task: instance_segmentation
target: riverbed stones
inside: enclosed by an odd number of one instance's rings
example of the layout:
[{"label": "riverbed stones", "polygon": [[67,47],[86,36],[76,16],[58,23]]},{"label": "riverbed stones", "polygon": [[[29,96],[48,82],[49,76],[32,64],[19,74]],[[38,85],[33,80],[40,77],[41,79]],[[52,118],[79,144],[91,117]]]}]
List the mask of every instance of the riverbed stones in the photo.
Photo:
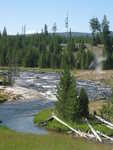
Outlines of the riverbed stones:
[{"label": "riverbed stones", "polygon": [[[39,97],[48,99],[53,101],[53,100],[57,101],[56,96],[57,86],[59,82],[60,78],[60,74],[56,73],[43,73],[21,72],[19,77],[15,80],[15,84],[14,87],[7,87],[5,91],[7,92],[10,97],[10,100],[25,99],[29,100],[31,99],[35,99],[39,98]],[[88,95],[89,99],[89,100],[93,100],[110,99],[112,96],[112,91],[111,87],[106,86],[100,82],[99,81],[83,80],[77,80],[76,83],[77,89],[79,94],[80,89],[83,88],[85,89]]]}]

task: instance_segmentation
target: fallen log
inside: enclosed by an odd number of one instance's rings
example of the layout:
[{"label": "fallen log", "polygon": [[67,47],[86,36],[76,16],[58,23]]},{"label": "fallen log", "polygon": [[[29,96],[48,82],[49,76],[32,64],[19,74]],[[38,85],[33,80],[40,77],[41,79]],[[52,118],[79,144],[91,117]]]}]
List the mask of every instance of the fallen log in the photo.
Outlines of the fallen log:
[{"label": "fallen log", "polygon": [[90,124],[88,121],[88,119],[86,119],[86,121],[89,127],[96,138],[99,142],[102,142],[102,140],[95,130],[94,129]]},{"label": "fallen log", "polygon": [[107,121],[99,116],[95,115],[95,118],[104,123],[104,125],[105,123],[107,127],[111,129],[113,129],[113,124]]},{"label": "fallen log", "polygon": [[106,124],[104,124],[105,126],[111,129],[113,129],[112,127]]},{"label": "fallen log", "polygon": [[53,120],[55,118],[51,117],[46,120],[39,123],[40,126],[46,126],[48,122]]},{"label": "fallen log", "polygon": [[52,117],[57,121],[65,126],[75,133],[81,137],[88,138],[95,138],[95,136],[91,134],[85,133],[77,130],[73,128],[69,125],[63,121],[53,114]]},{"label": "fallen log", "polygon": [[92,139],[95,138],[100,142],[102,142],[102,139],[99,137],[101,136],[111,141],[113,141],[113,138],[110,137],[104,134],[99,131],[95,131],[93,127],[89,124],[88,120],[86,118],[86,121],[93,134],[89,134],[89,133],[82,132],[79,130],[77,130],[73,128],[69,125],[60,119],[55,115],[54,116],[54,112],[51,117],[44,121],[40,122],[40,125],[44,125],[42,126],[48,125],[46,124],[50,121],[54,121],[52,120],[54,119],[68,128],[73,132],[77,134],[77,135],[81,137],[88,138]]},{"label": "fallen log", "polygon": [[82,133],[79,131],[78,131],[70,126],[66,123],[64,122],[56,116],[55,115],[51,116],[60,123],[67,127],[72,131],[81,136],[82,136]]},{"label": "fallen log", "polygon": [[109,140],[113,141],[113,138],[110,137],[104,134],[99,131],[96,131],[99,135]]}]

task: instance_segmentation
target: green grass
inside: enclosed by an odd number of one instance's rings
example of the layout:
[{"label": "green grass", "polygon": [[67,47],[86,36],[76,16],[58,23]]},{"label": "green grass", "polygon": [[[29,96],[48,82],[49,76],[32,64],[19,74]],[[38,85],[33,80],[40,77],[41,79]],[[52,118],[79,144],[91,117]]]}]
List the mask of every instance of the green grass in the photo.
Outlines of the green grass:
[{"label": "green grass", "polygon": [[102,144],[98,144],[93,142],[87,141],[83,139],[75,138],[70,137],[72,136],[62,135],[64,134],[51,133],[47,135],[39,135],[27,134],[17,133],[13,131],[9,130],[5,127],[0,127],[0,150],[113,150],[113,146],[112,145]]},{"label": "green grass", "polygon": [[19,69],[22,71],[31,71],[44,72],[44,73],[49,72],[61,72],[63,70],[61,69],[46,68],[40,68],[36,67],[38,68],[26,67],[20,67]]},{"label": "green grass", "polygon": [[[34,119],[34,123],[38,125],[41,124],[39,123],[47,119],[51,116],[52,112],[54,112],[54,109],[53,108],[49,109],[51,108],[43,110],[36,115]],[[113,130],[112,130],[101,124],[98,121],[94,120],[91,116],[90,123],[94,128],[95,130],[99,130],[100,132],[104,132],[103,133],[108,135],[109,136],[113,136]],[[48,123],[46,127],[47,129],[52,130],[59,132],[63,132],[65,133],[69,131],[70,130],[66,127],[62,125],[55,120],[52,120],[54,121]],[[69,125],[76,129],[86,132],[90,131],[91,132],[89,128],[85,122],[83,121],[79,122],[71,123],[73,122],[68,122]]]},{"label": "green grass", "polygon": [[[63,70],[61,69],[47,68],[43,68],[33,67],[35,68],[31,67],[18,67],[19,71],[31,71],[44,72],[44,73],[49,72],[61,72]],[[0,67],[0,70],[3,71],[7,71],[8,69],[8,67]]]}]

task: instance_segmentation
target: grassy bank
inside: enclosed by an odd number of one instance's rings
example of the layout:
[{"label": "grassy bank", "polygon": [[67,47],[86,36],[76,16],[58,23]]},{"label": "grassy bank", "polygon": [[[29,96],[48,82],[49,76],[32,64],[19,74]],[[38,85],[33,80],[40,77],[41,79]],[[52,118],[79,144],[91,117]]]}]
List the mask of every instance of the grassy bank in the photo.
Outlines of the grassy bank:
[{"label": "grassy bank", "polygon": [[[92,125],[96,131],[97,130],[98,130],[109,136],[113,136],[113,130],[110,129],[100,123],[96,120],[93,119],[93,118],[89,118],[91,119],[89,120]],[[34,119],[34,123],[38,125],[40,124],[40,122],[44,121],[49,118],[54,110],[51,108],[52,109],[47,109],[43,110],[36,115]],[[62,125],[55,120],[52,120],[54,121],[48,123],[46,127],[47,129],[52,130],[59,132],[63,132],[65,133],[69,131],[70,130],[66,127]],[[77,122],[73,123],[69,122],[67,123],[74,128],[79,130],[80,129],[81,131],[88,132],[88,131],[91,132],[87,125],[84,121],[80,121],[82,122]]]},{"label": "grassy bank", "polygon": [[40,135],[26,134],[16,133],[7,129],[8,128],[0,127],[0,150],[88,150],[92,149],[93,150],[112,150],[112,145],[99,144],[91,142],[81,139],[72,138],[72,137],[65,135],[61,135],[54,133],[47,135],[42,136]]},{"label": "grassy bank", "polygon": [[29,67],[25,68],[26,67],[20,67],[19,69],[22,71],[32,71],[43,72],[47,73],[45,72],[61,72],[63,70],[61,69],[46,68],[33,68]]},{"label": "grassy bank", "polygon": [[[47,73],[45,72],[61,72],[63,70],[61,69],[46,68],[41,68],[35,67],[37,68],[29,67],[18,67],[18,70],[21,71],[32,71],[43,72]],[[3,71],[7,71],[8,69],[8,67],[0,67],[0,70]]]}]

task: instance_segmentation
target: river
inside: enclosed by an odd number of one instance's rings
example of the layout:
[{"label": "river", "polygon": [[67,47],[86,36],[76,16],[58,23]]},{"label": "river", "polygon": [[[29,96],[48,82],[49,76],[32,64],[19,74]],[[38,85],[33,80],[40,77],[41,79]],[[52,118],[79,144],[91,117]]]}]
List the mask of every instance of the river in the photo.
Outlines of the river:
[{"label": "river", "polygon": [[[31,133],[40,134],[45,134],[49,133],[43,128],[39,128],[34,125],[33,120],[35,114],[41,110],[48,107],[53,106],[56,100],[56,86],[58,85],[60,76],[59,75],[58,73],[45,73],[27,72],[22,72],[19,77],[15,80],[15,85],[21,87],[23,87],[34,90],[38,92],[42,95],[42,98],[41,99],[36,97],[33,99],[32,98],[29,102],[27,99],[23,100],[21,100],[21,99],[14,102],[7,102],[3,104],[0,105],[0,120],[2,120],[4,125],[8,126],[9,128],[19,132]],[[106,86],[100,84],[93,81],[77,81],[77,86],[78,92],[82,86],[83,87],[86,89],[90,100],[91,99],[107,98],[111,97],[112,92],[110,87],[104,87]]]}]

